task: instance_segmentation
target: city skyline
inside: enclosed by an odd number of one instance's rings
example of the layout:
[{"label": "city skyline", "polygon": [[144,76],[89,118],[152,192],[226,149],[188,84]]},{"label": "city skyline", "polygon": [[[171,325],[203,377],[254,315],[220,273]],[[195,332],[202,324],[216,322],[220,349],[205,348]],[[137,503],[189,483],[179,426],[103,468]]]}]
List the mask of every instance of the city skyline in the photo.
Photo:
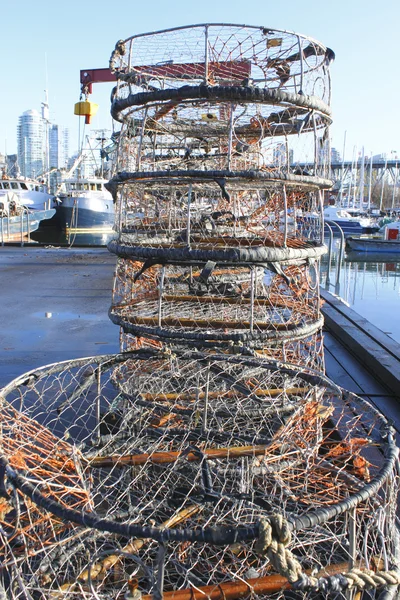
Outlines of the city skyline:
[{"label": "city skyline", "polygon": [[18,169],[22,177],[35,179],[42,176],[47,173],[50,169],[61,169],[66,167],[69,157],[69,129],[49,122],[45,104],[41,115],[37,109],[30,109],[25,111],[18,117],[17,136],[17,157]]},{"label": "city skyline", "polygon": [[[286,0],[284,8],[276,3],[261,4],[257,1],[221,0],[218,4],[207,0],[196,4],[175,0],[170,7],[159,0],[153,0],[152,10],[121,0],[119,11],[125,19],[114,19],[108,2],[100,0],[95,7],[72,0],[67,7],[50,6],[46,0],[39,0],[34,4],[22,0],[17,4],[7,3],[1,16],[11,26],[4,29],[0,41],[1,54],[5,67],[3,71],[9,92],[3,95],[0,116],[0,151],[9,154],[16,153],[15,132],[19,115],[30,107],[40,107],[47,88],[51,122],[62,124],[70,129],[71,152],[77,151],[84,132],[83,119],[73,115],[74,104],[80,99],[79,70],[107,67],[110,55],[117,41],[138,33],[193,23],[214,22],[244,23],[294,31],[319,40],[335,52],[336,58],[331,67],[333,124],[331,130],[332,145],[343,155],[344,137],[346,132],[345,158],[351,160],[355,146],[358,153],[364,146],[366,154],[388,154],[397,148],[400,130],[394,99],[400,95],[400,82],[397,76],[397,26],[400,16],[400,3],[377,4],[371,0],[338,1],[330,5],[323,5],[317,0],[310,0],[306,6],[296,0]],[[114,84],[95,84],[91,100],[99,105],[99,111],[93,119],[92,129],[112,129],[110,110],[110,93]],[[13,64],[20,68],[11,67],[7,59],[12,47]],[[71,42],[77,37],[78,43]]]},{"label": "city skyline", "polygon": [[[38,177],[50,170],[70,168],[72,164],[79,154],[79,151],[70,153],[69,141],[70,137],[69,128],[48,121],[47,103],[42,103],[42,115],[35,109],[26,110],[18,117],[17,136],[17,154],[8,154],[8,158],[17,156],[17,169],[23,177],[33,178]],[[344,159],[342,152],[331,145],[329,149],[330,162],[337,163],[344,161],[359,164],[363,155],[366,163],[372,158],[379,161],[398,159],[397,152],[374,154],[365,154],[364,149],[357,153],[354,147],[352,158]],[[286,161],[286,145],[281,142],[277,142],[271,146],[268,152],[269,156],[269,163],[276,165]],[[302,163],[302,157],[295,156],[293,148],[289,148],[289,164]],[[325,163],[328,159],[326,144],[319,152],[319,161]],[[7,161],[10,169],[10,160]]]}]

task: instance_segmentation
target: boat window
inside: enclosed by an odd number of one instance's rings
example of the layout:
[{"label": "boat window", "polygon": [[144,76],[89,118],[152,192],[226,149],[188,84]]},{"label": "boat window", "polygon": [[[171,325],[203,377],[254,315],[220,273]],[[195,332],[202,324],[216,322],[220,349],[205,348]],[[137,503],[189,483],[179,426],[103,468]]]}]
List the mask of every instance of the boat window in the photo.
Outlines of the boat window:
[{"label": "boat window", "polygon": [[94,183],[91,183],[90,185],[90,189],[91,191],[95,191],[96,187]]},{"label": "boat window", "polygon": [[39,186],[37,185],[35,185],[35,191],[38,191],[36,192],[40,191]]},{"label": "boat window", "polygon": [[17,182],[11,182],[11,188],[14,189],[18,189],[18,185]]},{"label": "boat window", "polygon": [[84,185],[83,183],[83,189],[87,191],[88,189],[89,191],[89,186],[86,182]]},{"label": "boat window", "polygon": [[78,189],[76,190],[80,190],[81,192],[82,188],[82,184],[80,183],[78,183],[76,187]]},{"label": "boat window", "polygon": [[20,185],[21,189],[26,190],[28,190],[28,186],[25,183],[21,182]]},{"label": "boat window", "polygon": [[3,186],[1,182],[0,183],[0,189],[3,189]]},{"label": "boat window", "polygon": [[3,188],[6,189],[10,189],[10,185],[9,182],[3,182]]},{"label": "boat window", "polygon": [[102,189],[102,184],[96,184],[97,190],[97,191],[101,191]]}]

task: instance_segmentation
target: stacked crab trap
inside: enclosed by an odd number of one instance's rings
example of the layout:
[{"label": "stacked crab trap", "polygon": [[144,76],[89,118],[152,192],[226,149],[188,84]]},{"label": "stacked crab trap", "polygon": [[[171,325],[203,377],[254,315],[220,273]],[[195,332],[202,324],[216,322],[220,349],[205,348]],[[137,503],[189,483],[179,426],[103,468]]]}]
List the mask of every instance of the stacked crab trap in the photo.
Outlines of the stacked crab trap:
[{"label": "stacked crab trap", "polygon": [[[108,184],[115,200],[117,238],[108,245],[117,258],[110,317],[121,329],[121,354],[57,363],[26,374],[2,389],[0,530],[2,546],[1,590],[10,598],[85,598],[150,600],[235,599],[246,597],[347,597],[364,590],[367,597],[394,597],[399,582],[397,523],[398,457],[391,426],[370,404],[330,382],[324,375],[321,307],[318,284],[323,242],[323,191],[329,188],[330,62],[334,54],[318,42],[296,34],[257,27],[222,25],[194,26],[140,35],[118,42],[109,63],[118,81],[112,97],[112,117],[120,123],[117,173]],[[294,155],[307,157],[295,168]]]}]

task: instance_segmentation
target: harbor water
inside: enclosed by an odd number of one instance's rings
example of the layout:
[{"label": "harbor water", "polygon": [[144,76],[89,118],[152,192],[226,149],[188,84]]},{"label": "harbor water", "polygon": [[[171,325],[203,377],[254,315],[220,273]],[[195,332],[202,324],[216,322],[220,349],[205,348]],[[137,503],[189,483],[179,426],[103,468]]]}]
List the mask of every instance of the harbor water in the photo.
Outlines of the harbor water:
[{"label": "harbor water", "polygon": [[338,296],[343,300],[354,310],[396,341],[400,343],[400,321],[398,317],[400,309],[400,255],[392,254],[380,254],[349,252],[345,252],[340,262],[340,239],[334,238],[331,256],[327,255],[323,257],[321,264],[321,287]]},{"label": "harbor water", "polygon": [[31,243],[41,245],[47,245],[67,247],[71,246],[79,248],[80,247],[107,246],[108,242],[115,237],[115,233],[111,228],[95,230],[91,231],[87,230],[78,230],[66,232],[55,226],[40,226],[39,229],[31,234]]}]

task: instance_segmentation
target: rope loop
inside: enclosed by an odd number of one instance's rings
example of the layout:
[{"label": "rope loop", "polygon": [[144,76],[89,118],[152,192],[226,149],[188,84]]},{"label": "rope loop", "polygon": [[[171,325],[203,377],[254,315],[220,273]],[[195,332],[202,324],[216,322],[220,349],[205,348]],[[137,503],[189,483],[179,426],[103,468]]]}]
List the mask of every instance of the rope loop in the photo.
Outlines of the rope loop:
[{"label": "rope loop", "polygon": [[256,542],[255,549],[258,554],[263,556],[267,554],[272,545],[279,544],[283,545],[285,547],[289,545],[291,541],[291,533],[288,522],[281,514],[276,513],[271,515],[269,518],[262,518],[259,522],[259,536]]},{"label": "rope loop", "polygon": [[255,546],[255,550],[259,555],[268,557],[271,563],[278,573],[286,577],[291,584],[297,582],[304,572],[299,561],[287,547],[290,543],[291,539],[291,535],[289,525],[286,519],[281,514],[274,514],[268,519],[261,519],[259,523],[259,536]]},{"label": "rope loop", "polygon": [[287,578],[294,588],[303,591],[312,590],[326,594],[332,592],[339,592],[345,589],[354,589],[365,590],[400,585],[400,573],[396,571],[381,571],[377,572],[355,568],[341,574],[324,577],[313,577],[306,574],[297,558],[287,547],[291,541],[291,533],[288,522],[281,514],[275,514],[266,519],[259,519],[259,536],[254,549],[260,556],[267,556],[275,570],[281,575]]},{"label": "rope loop", "polygon": [[270,516],[270,520],[273,532],[276,536],[281,544],[285,546],[289,545],[291,541],[291,533],[288,522],[282,515],[277,513]]}]

